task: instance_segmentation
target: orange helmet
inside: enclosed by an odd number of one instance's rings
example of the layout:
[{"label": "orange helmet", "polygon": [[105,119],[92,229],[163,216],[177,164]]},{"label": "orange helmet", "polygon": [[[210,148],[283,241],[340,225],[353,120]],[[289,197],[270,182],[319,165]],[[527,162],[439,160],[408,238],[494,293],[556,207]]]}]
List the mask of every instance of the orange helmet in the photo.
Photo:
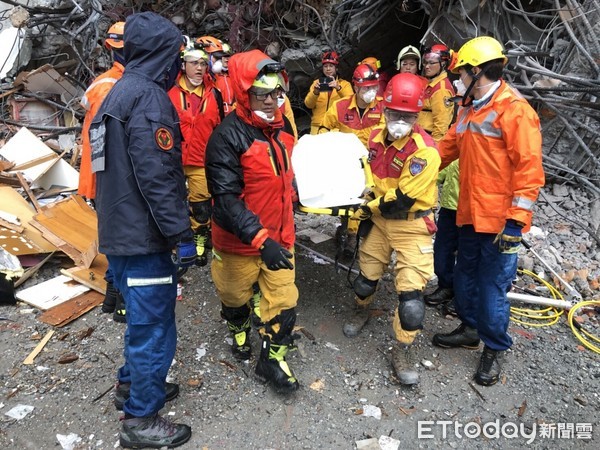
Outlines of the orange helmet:
[{"label": "orange helmet", "polygon": [[367,57],[358,63],[358,65],[363,64],[367,64],[375,68],[376,69],[380,69],[381,67],[381,62],[375,57]]},{"label": "orange helmet", "polygon": [[370,65],[366,64],[360,64],[354,71],[352,79],[353,84],[358,87],[377,86],[379,82],[379,75],[376,69]]},{"label": "orange helmet", "polygon": [[421,111],[423,107],[424,91],[424,85],[421,77],[410,73],[401,73],[392,77],[386,88],[383,98],[383,104],[384,108],[413,113],[417,113]]},{"label": "orange helmet", "polygon": [[195,42],[196,45],[201,47],[206,53],[210,54],[216,52],[223,52],[223,45],[222,41],[212,36],[203,36],[196,39]]},{"label": "orange helmet", "polygon": [[339,64],[339,56],[337,52],[333,51],[328,51],[323,54],[322,59],[322,64],[328,64],[326,63],[337,65]]},{"label": "orange helmet", "polygon": [[108,29],[107,33],[107,37],[105,40],[105,44],[106,48],[111,49],[122,49],[124,45],[123,37],[124,31],[125,22],[120,21],[115,23]]}]

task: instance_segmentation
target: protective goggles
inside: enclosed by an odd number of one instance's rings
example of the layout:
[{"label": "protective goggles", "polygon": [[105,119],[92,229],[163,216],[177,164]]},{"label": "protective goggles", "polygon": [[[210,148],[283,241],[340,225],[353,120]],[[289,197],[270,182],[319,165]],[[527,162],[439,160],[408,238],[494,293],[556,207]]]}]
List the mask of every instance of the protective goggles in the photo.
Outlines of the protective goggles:
[{"label": "protective goggles", "polygon": [[388,121],[402,121],[406,123],[412,124],[417,121],[418,114],[395,110],[387,108],[384,108],[384,115]]}]

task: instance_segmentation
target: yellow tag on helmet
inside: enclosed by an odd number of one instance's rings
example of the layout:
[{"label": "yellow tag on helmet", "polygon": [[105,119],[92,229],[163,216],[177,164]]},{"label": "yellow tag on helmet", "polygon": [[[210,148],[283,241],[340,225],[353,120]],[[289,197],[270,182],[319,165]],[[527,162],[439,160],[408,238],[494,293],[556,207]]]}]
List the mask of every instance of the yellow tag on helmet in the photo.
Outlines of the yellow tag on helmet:
[{"label": "yellow tag on helmet", "polygon": [[281,84],[281,80],[278,73],[268,73],[266,74],[261,74],[258,78],[254,80],[252,86],[256,88],[263,89],[266,91],[271,91],[277,88]]}]

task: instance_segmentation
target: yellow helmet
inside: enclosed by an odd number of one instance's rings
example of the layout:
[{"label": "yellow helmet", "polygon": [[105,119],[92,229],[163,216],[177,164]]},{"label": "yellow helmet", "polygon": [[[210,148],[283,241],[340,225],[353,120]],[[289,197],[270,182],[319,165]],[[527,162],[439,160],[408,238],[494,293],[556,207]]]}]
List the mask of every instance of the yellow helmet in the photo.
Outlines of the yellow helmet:
[{"label": "yellow helmet", "polygon": [[208,61],[209,57],[206,51],[194,44],[194,42],[185,36],[186,44],[180,54],[182,60],[186,62],[189,61],[197,61],[201,59]]},{"label": "yellow helmet", "polygon": [[504,50],[502,44],[494,38],[487,36],[480,36],[472,39],[466,42],[460,49],[457,54],[456,61],[451,68],[452,73],[459,74],[458,69],[466,65],[469,65],[474,67],[496,59],[502,59],[505,65],[509,59],[504,55]]}]

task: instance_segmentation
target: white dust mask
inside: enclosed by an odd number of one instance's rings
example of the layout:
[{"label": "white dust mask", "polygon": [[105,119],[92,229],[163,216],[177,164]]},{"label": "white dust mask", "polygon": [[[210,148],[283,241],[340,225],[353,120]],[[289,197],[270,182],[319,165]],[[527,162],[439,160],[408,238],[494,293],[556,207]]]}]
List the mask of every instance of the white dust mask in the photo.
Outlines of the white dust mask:
[{"label": "white dust mask", "polygon": [[460,96],[464,96],[464,95],[466,91],[466,87],[463,81],[462,82],[462,78],[457,79],[459,80],[454,81],[454,85],[456,93],[456,95]]},{"label": "white dust mask", "polygon": [[369,104],[374,100],[375,100],[377,94],[377,90],[375,89],[371,89],[373,90],[368,90],[361,93],[361,98],[365,103]]},{"label": "white dust mask", "polygon": [[258,110],[253,110],[254,113],[260,118],[266,122],[269,123],[273,122],[275,118],[274,114],[273,117],[269,118],[265,112]]},{"label": "white dust mask", "polygon": [[285,97],[283,96],[279,97],[277,97],[277,107],[280,108],[285,104]]},{"label": "white dust mask", "polygon": [[399,139],[409,134],[412,129],[412,125],[402,120],[396,121],[387,121],[386,125],[388,132],[394,139]]},{"label": "white dust mask", "polygon": [[212,72],[215,74],[219,74],[223,72],[223,65],[221,60],[217,60],[216,62],[212,64]]}]

